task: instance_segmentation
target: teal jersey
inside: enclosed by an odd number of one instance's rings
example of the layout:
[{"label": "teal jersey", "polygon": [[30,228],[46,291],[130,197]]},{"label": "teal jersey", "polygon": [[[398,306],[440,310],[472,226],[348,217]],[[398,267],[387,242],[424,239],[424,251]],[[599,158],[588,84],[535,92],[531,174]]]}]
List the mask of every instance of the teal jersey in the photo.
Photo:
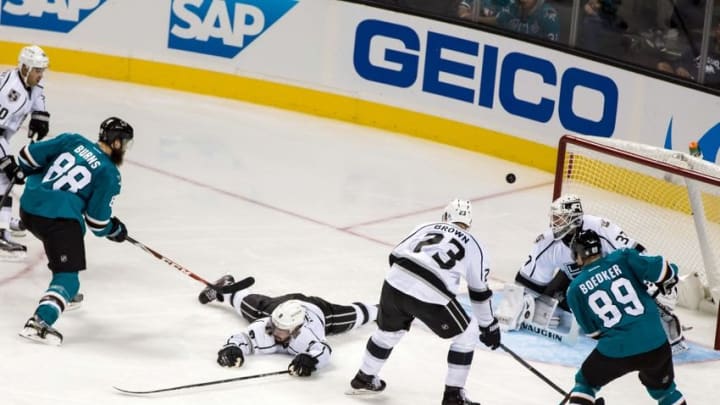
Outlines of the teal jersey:
[{"label": "teal jersey", "polygon": [[662,281],[674,276],[675,269],[668,265],[661,256],[644,256],[634,249],[620,249],[609,254],[603,258],[585,266],[568,287],[567,302],[578,323],[588,335],[598,339],[597,350],[605,356],[616,358],[629,356],[646,352],[658,348],[668,340],[661,323],[659,311],[653,298],[647,293],[644,281],[655,282]]},{"label": "teal jersey", "polygon": [[504,29],[553,41],[559,41],[560,24],[559,19],[556,9],[540,0],[539,0],[534,7],[526,12],[519,3],[513,2],[507,7],[500,9],[497,15],[497,25]]},{"label": "teal jersey", "polygon": [[50,140],[29,144],[22,148],[19,154],[19,160],[22,170],[28,175],[24,191],[20,199],[21,208],[28,213],[49,218],[67,218],[77,220],[85,233],[85,222],[96,236],[105,236],[110,233],[111,225],[112,205],[121,188],[121,177],[116,165],[111,161],[109,156],[101,150],[97,144],[78,134],[64,133]]}]

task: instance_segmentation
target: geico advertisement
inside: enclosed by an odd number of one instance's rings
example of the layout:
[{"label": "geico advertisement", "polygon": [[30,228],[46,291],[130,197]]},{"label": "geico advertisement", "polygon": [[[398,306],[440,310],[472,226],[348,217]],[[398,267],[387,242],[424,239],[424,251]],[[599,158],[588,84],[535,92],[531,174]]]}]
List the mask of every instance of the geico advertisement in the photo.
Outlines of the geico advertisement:
[{"label": "geico advertisement", "polygon": [[562,134],[571,133],[628,139],[681,150],[689,140],[699,140],[706,158],[715,156],[720,142],[719,120],[713,117],[719,106],[718,98],[523,42],[467,28],[355,4],[331,0],[0,0],[0,34],[15,41],[36,42],[48,45],[171,63],[208,70],[254,77],[321,90],[458,121],[554,146]]},{"label": "geico advertisement", "polygon": [[[450,118],[555,146],[560,135],[568,133],[627,139],[678,150],[685,150],[690,140],[698,140],[706,160],[714,161],[720,146],[720,121],[715,114],[702,113],[704,108],[718,106],[719,98],[552,50],[482,32],[430,21],[389,16],[382,18],[355,18],[352,46],[352,69],[365,86],[376,89],[385,102],[399,100],[419,111],[427,110],[428,105]],[[698,104],[667,102],[676,99],[697,100]]]},{"label": "geico advertisement", "polygon": [[[549,60],[537,55],[503,49],[493,45],[430,30],[420,32],[409,26],[375,19],[359,21],[356,27],[353,57],[354,72],[366,80],[399,88],[414,88],[428,94],[439,96],[450,102],[466,103],[477,106],[478,110],[501,109],[512,116],[541,123],[557,120],[568,131],[581,134],[608,137],[613,135],[617,121],[619,89],[614,80],[602,74],[578,68],[559,69]],[[543,95],[542,89],[551,89],[548,96]]]}]

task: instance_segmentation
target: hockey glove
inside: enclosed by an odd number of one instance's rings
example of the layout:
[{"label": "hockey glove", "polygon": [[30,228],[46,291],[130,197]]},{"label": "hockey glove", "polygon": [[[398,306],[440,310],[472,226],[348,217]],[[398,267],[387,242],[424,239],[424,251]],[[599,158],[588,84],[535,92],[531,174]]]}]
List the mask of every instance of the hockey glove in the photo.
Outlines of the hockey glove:
[{"label": "hockey glove", "polygon": [[301,353],[296,355],[288,367],[289,375],[304,377],[310,376],[312,372],[316,370],[316,366],[319,361],[306,353]]},{"label": "hockey glove", "polygon": [[24,184],[25,174],[16,163],[14,156],[10,155],[6,155],[0,159],[0,170],[2,170],[10,180],[14,180],[14,184]]},{"label": "hockey glove", "polygon": [[668,295],[672,293],[674,288],[678,284],[679,280],[677,273],[678,272],[676,264],[669,264],[675,272],[675,276],[665,281],[660,283],[656,283],[659,291],[662,295]]},{"label": "hockey glove", "polygon": [[125,225],[116,217],[111,217],[111,229],[110,233],[106,237],[110,240],[116,242],[124,242],[128,235],[127,229]]},{"label": "hockey glove", "polygon": [[492,322],[487,326],[484,327],[482,326],[479,327],[480,331],[480,335],[479,340],[488,347],[489,347],[493,350],[497,349],[500,345],[501,341],[501,334],[498,319],[494,318]]},{"label": "hockey glove", "polygon": [[244,357],[242,349],[238,346],[230,343],[224,346],[218,353],[217,363],[224,367],[241,367],[244,362]]},{"label": "hockey glove", "polygon": [[31,115],[31,119],[29,123],[29,128],[28,137],[34,141],[39,141],[46,137],[49,131],[49,122],[50,114],[45,111],[34,111]]}]

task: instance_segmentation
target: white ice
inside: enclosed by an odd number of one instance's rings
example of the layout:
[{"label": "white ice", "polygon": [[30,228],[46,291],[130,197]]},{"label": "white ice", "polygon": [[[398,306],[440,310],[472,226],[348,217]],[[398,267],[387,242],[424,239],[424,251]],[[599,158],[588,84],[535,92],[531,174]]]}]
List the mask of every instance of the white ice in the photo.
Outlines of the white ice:
[{"label": "white ice", "polygon": [[[473,234],[486,246],[492,259],[493,287],[512,280],[536,236],[546,224],[553,179],[551,174],[475,153],[388,132],[250,104],[50,71],[45,77],[52,132],[78,132],[95,139],[100,121],[117,114],[135,126],[136,141],[123,168],[123,190],[114,211],[128,226],[130,235],[210,281],[228,272],[238,277],[253,275],[257,281],[254,291],[271,295],[301,291],[341,303],[378,300],[389,251],[415,224],[438,219],[443,205],[458,196],[474,202]],[[112,386],[141,390],[204,382],[285,369],[291,358],[282,355],[250,357],[242,369],[223,369],[215,363],[216,353],[229,335],[242,329],[247,323],[223,305],[200,306],[196,298],[203,285],[129,243],[117,244],[90,234],[86,238],[88,270],[81,273],[83,308],[63,314],[55,326],[66,336],[62,347],[50,347],[21,339],[17,334],[51,279],[40,243],[30,235],[18,240],[30,247],[26,262],[0,264],[0,403],[13,405],[100,404],[439,404],[442,395],[448,344],[418,324],[398,345],[381,373],[389,386],[382,395],[361,398],[344,395],[375,325],[328,338],[334,350],[332,364],[306,380],[283,375],[185,390],[143,398],[121,395]],[[469,397],[484,404],[554,404],[562,397],[504,352],[478,348],[467,386]],[[690,404],[717,404],[718,363],[683,364],[676,368],[677,382]],[[653,404],[634,374],[613,382],[601,392],[609,404]],[[695,342],[710,345],[714,333],[712,316],[681,311],[685,322],[696,327],[686,335]],[[575,369],[551,364],[531,363],[565,390],[572,386]],[[11,142],[16,150],[27,140],[22,132]],[[507,184],[505,174],[516,173],[517,183]]]}]

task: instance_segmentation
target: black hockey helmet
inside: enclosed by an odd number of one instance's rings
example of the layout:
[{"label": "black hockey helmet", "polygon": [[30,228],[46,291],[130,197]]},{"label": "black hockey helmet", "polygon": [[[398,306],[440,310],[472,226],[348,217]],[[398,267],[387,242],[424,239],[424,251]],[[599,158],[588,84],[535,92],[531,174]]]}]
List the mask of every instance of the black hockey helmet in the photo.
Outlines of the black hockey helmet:
[{"label": "black hockey helmet", "polygon": [[118,139],[122,141],[122,150],[124,151],[128,148],[128,144],[133,140],[134,134],[132,126],[122,119],[115,117],[109,117],[102,122],[100,126],[99,137],[99,141],[111,146],[113,142]]},{"label": "black hockey helmet", "polygon": [[570,245],[574,259],[578,257],[584,260],[589,257],[601,254],[602,250],[600,238],[595,231],[589,229],[578,231],[573,238]]}]

